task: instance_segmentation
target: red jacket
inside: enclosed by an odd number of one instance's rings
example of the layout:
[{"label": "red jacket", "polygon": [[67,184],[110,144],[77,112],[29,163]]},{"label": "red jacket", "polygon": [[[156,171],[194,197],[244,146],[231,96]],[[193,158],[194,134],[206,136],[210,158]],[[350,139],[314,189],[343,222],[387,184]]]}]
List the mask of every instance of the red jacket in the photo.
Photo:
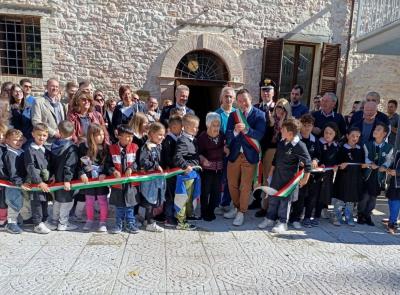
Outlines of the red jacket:
[{"label": "red jacket", "polygon": [[[70,112],[68,115],[68,120],[72,122],[74,125],[74,135],[73,133],[72,139],[75,143],[82,142],[82,138],[86,138],[83,134],[81,123],[79,118],[79,114],[76,112]],[[94,123],[98,124],[103,127],[105,138],[105,142],[110,145],[109,135],[103,118],[99,112],[95,111],[88,113],[88,116],[90,120],[90,123]]]}]

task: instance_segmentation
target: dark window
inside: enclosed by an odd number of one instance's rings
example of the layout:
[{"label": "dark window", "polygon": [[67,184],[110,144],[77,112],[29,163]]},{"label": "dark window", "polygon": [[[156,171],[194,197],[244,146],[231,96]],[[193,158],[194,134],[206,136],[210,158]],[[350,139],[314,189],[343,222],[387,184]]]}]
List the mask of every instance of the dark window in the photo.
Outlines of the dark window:
[{"label": "dark window", "polygon": [[311,85],[313,72],[315,47],[311,45],[306,45],[290,43],[285,43],[283,49],[280,94],[281,97],[285,97],[289,99],[293,85],[298,84],[304,88],[302,103],[309,106],[311,91]]},{"label": "dark window", "polygon": [[6,15],[0,15],[0,58],[1,74],[6,75],[14,75],[36,77],[42,77],[42,64],[41,43],[40,18],[36,17],[26,17]]}]

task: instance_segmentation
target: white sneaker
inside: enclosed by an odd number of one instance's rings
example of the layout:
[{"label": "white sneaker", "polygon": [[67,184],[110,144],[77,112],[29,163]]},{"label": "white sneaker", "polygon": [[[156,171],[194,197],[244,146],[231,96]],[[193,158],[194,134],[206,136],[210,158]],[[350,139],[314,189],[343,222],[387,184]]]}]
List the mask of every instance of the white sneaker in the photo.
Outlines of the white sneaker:
[{"label": "white sneaker", "polygon": [[78,226],[71,223],[66,223],[68,224],[58,224],[57,230],[60,231],[72,231],[78,229]]},{"label": "white sneaker", "polygon": [[286,223],[282,223],[280,222],[272,228],[272,232],[279,234],[282,234],[286,232],[287,231],[287,227]]},{"label": "white sneaker", "polygon": [[164,229],[156,224],[156,222],[151,223],[146,226],[146,231],[157,232],[163,232],[164,230]]},{"label": "white sneaker", "polygon": [[296,221],[292,223],[292,225],[294,229],[298,230],[302,229],[302,226],[300,222],[299,222]]},{"label": "white sneaker", "polygon": [[100,221],[99,226],[97,230],[99,232],[107,232],[107,229],[106,222],[101,222]]},{"label": "white sneaker", "polygon": [[92,229],[93,225],[93,221],[86,221],[85,225],[83,226],[83,230],[86,231],[90,231]]},{"label": "white sneaker", "polygon": [[265,218],[264,219],[261,223],[258,224],[258,228],[263,229],[267,228],[268,227],[273,227],[275,225],[275,221]]},{"label": "white sneaker", "polygon": [[220,207],[216,207],[214,211],[214,214],[218,215],[222,215],[230,211],[230,206],[218,206]]},{"label": "white sneaker", "polygon": [[237,212],[236,216],[233,222],[233,225],[238,226],[239,226],[243,225],[244,221],[244,215],[243,213],[239,211],[240,212]]},{"label": "white sneaker", "polygon": [[48,228],[47,227],[42,221],[40,224],[34,227],[34,232],[41,234],[47,234],[51,232],[52,231]]},{"label": "white sneaker", "polygon": [[223,214],[224,218],[231,219],[235,218],[237,214],[237,210],[236,208],[232,208],[230,211]]},{"label": "white sneaker", "polygon": [[57,224],[50,221],[47,221],[44,223],[47,228],[52,231],[58,230],[57,229]]}]

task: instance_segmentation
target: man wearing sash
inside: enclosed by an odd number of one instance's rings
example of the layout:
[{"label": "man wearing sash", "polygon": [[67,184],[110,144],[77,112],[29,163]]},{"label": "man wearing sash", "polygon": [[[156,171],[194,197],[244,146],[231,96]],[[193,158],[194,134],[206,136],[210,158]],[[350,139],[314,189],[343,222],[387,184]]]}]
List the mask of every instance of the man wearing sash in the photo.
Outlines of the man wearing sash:
[{"label": "man wearing sash", "polygon": [[239,226],[243,224],[244,220],[244,214],[248,208],[249,198],[251,193],[253,181],[256,176],[261,152],[259,141],[263,138],[265,131],[266,123],[265,112],[251,106],[252,98],[248,90],[242,89],[237,92],[237,101],[238,109],[229,115],[226,134],[227,146],[230,151],[228,158],[228,165],[227,170],[229,191],[233,202],[233,208],[228,212],[224,214],[224,218],[233,219],[233,225]]}]

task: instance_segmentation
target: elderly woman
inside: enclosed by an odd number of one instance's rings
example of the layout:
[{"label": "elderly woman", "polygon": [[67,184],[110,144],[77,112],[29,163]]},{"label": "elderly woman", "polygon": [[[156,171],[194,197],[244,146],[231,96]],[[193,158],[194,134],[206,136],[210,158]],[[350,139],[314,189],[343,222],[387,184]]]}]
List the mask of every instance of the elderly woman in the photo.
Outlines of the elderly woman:
[{"label": "elderly woman", "polygon": [[206,122],[207,130],[202,132],[199,136],[197,141],[198,143],[198,152],[200,156],[200,162],[203,169],[202,175],[201,212],[203,220],[207,221],[211,221],[215,219],[214,209],[218,206],[220,199],[221,184],[223,168],[224,150],[224,134],[220,131],[221,119],[219,113],[211,112],[206,115]]},{"label": "elderly woman", "polygon": [[68,115],[68,120],[72,122],[75,130],[72,138],[75,143],[85,142],[88,128],[90,124],[94,123],[99,125],[104,128],[105,138],[106,142],[109,143],[109,136],[107,131],[105,127],[105,123],[103,118],[100,113],[94,110],[94,104],[92,96],[90,93],[79,91],[74,95],[73,99],[72,108]]},{"label": "elderly woman", "polygon": [[153,97],[149,97],[147,101],[147,109],[145,114],[148,119],[149,123],[151,123],[158,122],[160,118],[160,111],[158,107],[158,101],[157,99]]}]

